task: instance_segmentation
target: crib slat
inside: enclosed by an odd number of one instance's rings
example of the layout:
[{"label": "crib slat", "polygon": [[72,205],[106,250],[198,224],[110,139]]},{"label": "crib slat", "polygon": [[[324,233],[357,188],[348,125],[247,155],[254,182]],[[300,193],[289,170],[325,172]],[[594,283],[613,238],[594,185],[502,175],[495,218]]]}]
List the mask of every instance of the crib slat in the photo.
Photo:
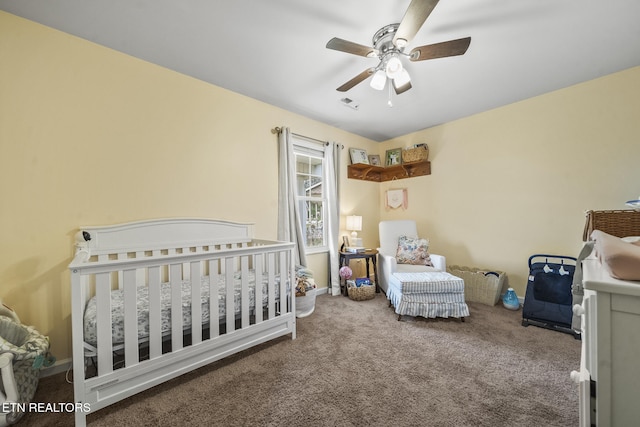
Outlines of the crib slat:
[{"label": "crib slat", "polygon": [[172,342],[172,351],[176,351],[183,348],[182,305],[182,292],[181,288],[182,278],[182,264],[172,264],[169,269],[170,271],[171,299],[171,312]]},{"label": "crib slat", "polygon": [[[141,284],[145,283],[146,278],[145,273],[145,269],[140,268],[136,270],[136,284]],[[144,253],[143,251],[139,251],[137,252],[136,253],[136,258],[142,258],[144,257]]]},{"label": "crib slat", "polygon": [[[122,290],[123,288],[123,284],[124,280],[123,275],[123,271],[119,269],[118,274],[118,289]],[[117,253],[116,256],[118,260],[122,260],[127,258],[127,254],[125,253]]]},{"label": "crib slat", "polygon": [[[286,279],[289,284],[289,293],[288,299],[291,301],[290,312],[294,314],[295,318],[296,309],[296,305],[295,288],[296,284],[295,273],[295,265],[292,251],[286,251],[283,256],[287,257],[288,261],[287,277]],[[296,339],[295,328],[292,334],[292,339]]]},{"label": "crib slat", "polygon": [[202,283],[201,264],[198,260],[190,264],[191,290],[191,323],[192,345],[199,344],[202,340],[202,304],[201,299],[202,289]]},{"label": "crib slat", "polygon": [[219,315],[219,302],[218,297],[219,293],[218,276],[219,278],[217,265],[219,261],[218,259],[209,260],[209,282],[210,298],[209,302],[210,312],[210,337],[213,338],[219,336],[219,326],[220,322]]},{"label": "crib slat", "polygon": [[280,254],[281,265],[280,270],[280,306],[281,314],[283,315],[292,311],[291,300],[295,299],[295,283],[291,283],[292,289],[292,296],[288,295],[287,290],[287,285],[291,275],[291,267],[289,263],[288,253],[284,251],[281,251]]},{"label": "crib slat", "polygon": [[156,358],[162,355],[162,343],[161,320],[161,291],[160,266],[149,267],[148,273],[149,311],[149,349],[150,359]]},{"label": "crib slat", "polygon": [[249,256],[242,256],[240,261],[241,261],[241,327],[244,328],[250,325],[250,319],[249,317],[250,313],[249,288]]},{"label": "crib slat", "polygon": [[263,322],[263,307],[262,303],[263,287],[263,254],[259,254],[254,257],[254,264],[256,285],[255,290],[255,320],[256,324]]},{"label": "crib slat", "polygon": [[269,319],[273,319],[275,316],[275,289],[276,285],[275,276],[275,255],[272,251],[268,255],[268,315]]},{"label": "crib slat", "polygon": [[111,300],[110,296],[111,290],[111,286],[110,273],[100,273],[96,275],[96,297],[97,339],[98,375],[103,375],[112,372],[113,368],[112,339],[111,312]]},{"label": "crib slat", "polygon": [[137,303],[136,280],[136,270],[123,270],[123,277],[124,311],[124,334],[125,356],[125,366],[129,367],[135,364],[139,363],[138,334]]},{"label": "crib slat", "polygon": [[227,334],[235,330],[235,318],[234,295],[234,257],[227,257],[225,260],[225,284],[226,306],[226,330]]},{"label": "crib slat", "polygon": [[280,263],[279,272],[280,282],[279,286],[280,290],[279,294],[280,296],[279,300],[280,310],[280,315],[283,315],[287,313],[289,308],[287,299],[286,286],[288,271],[287,264],[287,260],[284,252],[281,251],[277,254],[279,255]]},{"label": "crib slat", "polygon": [[[183,263],[182,266],[183,276],[183,280],[190,280],[192,276],[191,277],[191,272],[189,267],[189,263]],[[187,254],[190,250],[191,249],[187,247],[184,247],[180,249],[183,254]]]}]

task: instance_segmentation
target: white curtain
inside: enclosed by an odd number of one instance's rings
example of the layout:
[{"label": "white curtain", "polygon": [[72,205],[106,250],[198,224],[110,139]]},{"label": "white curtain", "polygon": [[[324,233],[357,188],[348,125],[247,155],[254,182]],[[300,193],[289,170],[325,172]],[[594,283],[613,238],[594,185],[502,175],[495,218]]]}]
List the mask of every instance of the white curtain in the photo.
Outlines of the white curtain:
[{"label": "white curtain", "polygon": [[327,183],[326,195],[327,199],[327,218],[326,218],[329,253],[329,291],[331,295],[336,296],[341,294],[340,290],[338,241],[339,237],[339,188],[338,184],[339,180],[339,172],[340,158],[342,146],[334,143],[327,145],[325,152],[324,171]]},{"label": "white curtain", "polygon": [[289,128],[282,128],[278,136],[279,164],[279,183],[278,206],[278,233],[277,237],[279,240],[292,242],[296,243],[295,258],[296,265],[307,266],[304,240],[304,236],[302,231],[299,208],[295,200],[296,194],[295,184],[296,180],[296,171],[295,156],[293,150],[293,144],[291,138],[291,133]]},{"label": "white curtain", "polygon": [[[279,156],[279,191],[278,214],[278,240],[296,242],[296,263],[303,266],[307,266],[304,238],[300,210],[296,200],[296,170],[294,148],[290,128],[282,128],[278,136]],[[326,215],[324,223],[327,235],[329,279],[328,290],[330,295],[340,295],[339,262],[339,185],[339,169],[342,145],[333,143],[324,146],[323,171],[327,188],[325,193],[327,198]]]}]

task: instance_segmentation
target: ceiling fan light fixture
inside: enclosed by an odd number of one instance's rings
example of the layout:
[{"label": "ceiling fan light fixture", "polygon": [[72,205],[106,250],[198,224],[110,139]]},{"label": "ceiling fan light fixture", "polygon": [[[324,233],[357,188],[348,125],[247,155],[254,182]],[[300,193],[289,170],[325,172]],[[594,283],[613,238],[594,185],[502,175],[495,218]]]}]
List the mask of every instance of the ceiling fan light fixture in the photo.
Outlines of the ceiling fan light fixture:
[{"label": "ceiling fan light fixture", "polygon": [[412,88],[411,79],[402,62],[402,57],[407,57],[412,62],[463,55],[471,43],[471,36],[417,47],[411,50],[409,54],[405,53],[405,49],[414,38],[440,0],[411,0],[409,5],[400,23],[390,24],[379,29],[372,38],[372,47],[367,46],[334,37],[326,44],[327,48],[361,56],[376,57],[379,61],[378,65],[367,69],[336,89],[340,92],[346,92],[358,84],[371,77],[370,86],[376,90],[383,90],[389,79],[389,106],[393,106],[392,97],[392,85],[395,90],[395,94],[399,95]]},{"label": "ceiling fan light fixture", "polygon": [[411,80],[409,74],[406,69],[403,68],[399,74],[394,78],[394,83],[396,87],[402,87],[409,83],[410,83]]},{"label": "ceiling fan light fixture", "polygon": [[384,71],[383,70],[379,70],[374,73],[374,74],[371,80],[370,85],[373,89],[378,90],[383,90],[387,79],[387,77]]},{"label": "ceiling fan light fixture", "polygon": [[395,55],[390,57],[387,61],[385,65],[385,70],[387,77],[394,79],[402,73],[403,67],[399,57]]},{"label": "ceiling fan light fixture", "polygon": [[397,40],[396,38],[395,44],[397,48],[402,49],[406,46],[408,42],[407,40],[402,38],[398,38]]}]

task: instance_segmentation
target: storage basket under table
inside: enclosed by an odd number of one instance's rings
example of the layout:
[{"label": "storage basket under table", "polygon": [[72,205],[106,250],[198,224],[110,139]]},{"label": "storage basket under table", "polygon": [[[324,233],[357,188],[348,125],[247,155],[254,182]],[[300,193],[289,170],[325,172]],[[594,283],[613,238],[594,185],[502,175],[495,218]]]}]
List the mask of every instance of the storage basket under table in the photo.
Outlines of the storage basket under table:
[{"label": "storage basket under table", "polygon": [[360,301],[372,299],[375,297],[375,285],[362,285],[358,287],[354,285],[350,285],[347,289],[349,298],[355,301]]}]

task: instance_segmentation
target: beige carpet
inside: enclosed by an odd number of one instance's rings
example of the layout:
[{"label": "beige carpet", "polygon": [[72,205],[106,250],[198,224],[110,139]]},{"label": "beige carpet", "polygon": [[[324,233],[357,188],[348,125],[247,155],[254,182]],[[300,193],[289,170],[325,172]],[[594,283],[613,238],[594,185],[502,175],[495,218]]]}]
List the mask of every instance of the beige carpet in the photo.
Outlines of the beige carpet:
[{"label": "beige carpet", "polygon": [[[522,312],[470,302],[471,316],[463,323],[454,319],[404,318],[399,322],[382,294],[369,301],[356,302],[347,298],[323,295],[317,298],[316,310],[310,317],[298,319],[298,337],[295,341],[285,337],[215,363],[89,415],[89,424],[95,426],[154,426],[177,425],[202,426],[549,426],[575,426],[579,423],[577,387],[569,378],[570,371],[579,367],[580,341],[566,334],[520,324]],[[64,374],[41,379],[34,402],[73,402],[72,385],[65,383]],[[19,424],[25,426],[67,426],[73,424],[72,415],[28,413]]]}]

